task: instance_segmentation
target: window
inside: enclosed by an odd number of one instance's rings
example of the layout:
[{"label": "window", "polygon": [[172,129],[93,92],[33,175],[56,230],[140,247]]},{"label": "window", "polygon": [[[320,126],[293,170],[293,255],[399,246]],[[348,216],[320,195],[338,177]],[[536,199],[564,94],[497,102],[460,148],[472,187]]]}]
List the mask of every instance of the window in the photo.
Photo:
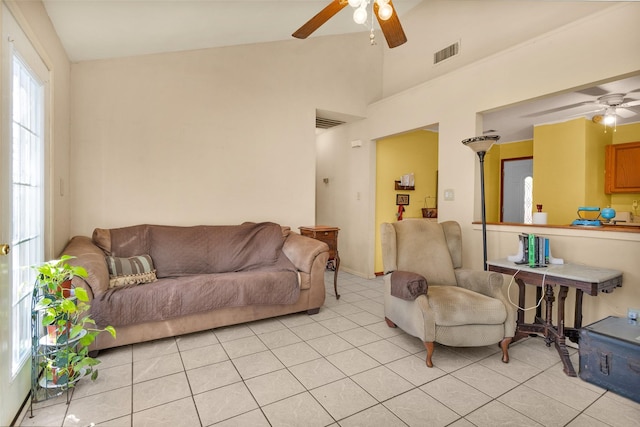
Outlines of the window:
[{"label": "window", "polygon": [[527,176],[524,180],[524,224],[532,224],[533,222],[532,216],[533,202],[533,179],[531,176]]},{"label": "window", "polygon": [[31,296],[35,275],[31,267],[34,263],[42,262],[44,249],[43,234],[44,222],[43,208],[44,194],[43,177],[44,163],[43,114],[44,94],[43,85],[25,64],[15,51],[12,56],[12,97],[11,106],[12,112],[11,173],[12,227],[12,239],[11,266],[13,290],[12,295],[12,329],[13,333],[12,358],[12,373],[16,373],[30,354],[31,344]]}]

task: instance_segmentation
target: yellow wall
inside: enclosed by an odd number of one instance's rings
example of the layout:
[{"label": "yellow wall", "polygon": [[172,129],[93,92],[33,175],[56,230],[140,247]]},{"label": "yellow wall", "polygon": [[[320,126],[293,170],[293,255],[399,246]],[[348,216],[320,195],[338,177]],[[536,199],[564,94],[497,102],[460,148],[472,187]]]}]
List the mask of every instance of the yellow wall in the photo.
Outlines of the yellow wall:
[{"label": "yellow wall", "polygon": [[[396,200],[396,194],[410,194],[410,204],[405,207],[404,218],[417,217],[422,217],[422,209],[425,205],[425,197],[429,197],[427,207],[434,207],[437,192],[438,148],[438,134],[434,132],[419,130],[396,136],[378,140],[376,144],[376,198],[375,272],[383,272],[379,227],[382,222],[396,222],[397,207]],[[400,180],[401,175],[413,172],[415,176],[415,191],[395,190],[394,181]]]},{"label": "yellow wall", "polygon": [[604,193],[605,169],[605,147],[611,143],[612,139],[609,130],[605,133],[601,124],[596,124],[589,120],[585,120],[585,171],[584,184],[585,194],[584,205],[604,208],[611,205],[611,196]]},{"label": "yellow wall", "polygon": [[[632,123],[634,124],[622,125],[617,127],[616,131],[612,133],[613,144],[619,144],[623,143],[636,142],[640,141],[640,123]],[[640,204],[640,193],[619,193],[611,195],[611,207],[618,211],[629,211],[633,212],[632,204],[633,200],[637,200]],[[640,215],[640,208],[633,214],[636,216]]]},{"label": "yellow wall", "polygon": [[[549,214],[549,224],[569,224],[577,217],[576,210],[580,206],[612,207],[618,211],[632,211],[632,200],[640,200],[640,193],[606,195],[604,191],[604,153],[606,145],[640,141],[640,123],[621,125],[614,131],[609,127],[606,133],[603,126],[586,119],[580,118],[566,122],[536,126],[534,130],[534,140],[495,145],[488,153],[485,160],[487,215],[487,222],[498,222],[500,205],[501,160],[525,157],[534,155],[534,204],[543,204],[543,210]],[[633,214],[640,215],[640,209]]]},{"label": "yellow wall", "polygon": [[571,121],[534,127],[534,171],[533,204],[543,204],[543,211],[548,212],[548,224],[569,224],[575,219],[577,207],[584,206],[585,148],[584,150],[585,130],[584,119],[580,118]]},{"label": "yellow wall", "polygon": [[500,214],[501,168],[502,160],[509,159],[523,158],[533,156],[533,141],[530,140],[494,145],[487,154],[485,160],[485,185],[487,213],[487,222],[500,222]]},{"label": "yellow wall", "polygon": [[486,222],[498,222],[500,217],[499,215],[500,201],[499,197],[500,181],[501,148],[499,144],[494,144],[488,152],[486,153],[484,161],[485,166],[485,195],[486,217]]}]

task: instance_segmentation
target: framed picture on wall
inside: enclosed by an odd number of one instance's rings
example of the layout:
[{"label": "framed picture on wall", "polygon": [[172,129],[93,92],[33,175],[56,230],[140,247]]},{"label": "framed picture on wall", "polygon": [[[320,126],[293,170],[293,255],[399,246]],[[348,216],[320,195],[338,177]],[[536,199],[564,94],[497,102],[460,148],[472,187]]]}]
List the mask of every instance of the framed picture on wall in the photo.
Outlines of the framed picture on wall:
[{"label": "framed picture on wall", "polygon": [[409,194],[397,194],[396,197],[396,205],[409,205],[409,201],[410,197]]}]

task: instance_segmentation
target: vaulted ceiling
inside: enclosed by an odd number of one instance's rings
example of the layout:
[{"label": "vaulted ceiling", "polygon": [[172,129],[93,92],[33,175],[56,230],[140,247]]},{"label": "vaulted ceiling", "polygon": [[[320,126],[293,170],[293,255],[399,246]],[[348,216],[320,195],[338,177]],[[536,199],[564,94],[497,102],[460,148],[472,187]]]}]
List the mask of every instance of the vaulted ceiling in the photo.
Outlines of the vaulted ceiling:
[{"label": "vaulted ceiling", "polygon": [[[187,50],[287,40],[294,40],[291,35],[298,28],[327,5],[332,0],[238,0],[232,1],[210,0],[42,0],[47,12],[72,62]],[[438,37],[449,25],[446,15],[450,15],[466,32],[473,31],[474,40],[463,40],[467,60],[461,58],[457,66],[464,66],[473,56],[492,54],[491,50],[481,46],[478,41],[483,39],[495,45],[495,49],[503,49],[500,44],[510,40],[516,43],[523,37],[532,37],[532,30],[546,31],[544,25],[560,25],[572,16],[558,16],[558,11],[547,2],[543,2],[539,8],[548,8],[547,15],[530,13],[531,18],[520,12],[511,19],[502,13],[495,16],[496,11],[537,7],[538,2],[522,2],[514,0],[473,0],[446,2],[439,0],[393,0],[402,22],[407,22],[408,26],[427,25],[435,33],[430,37]],[[627,100],[640,100],[640,76],[608,82],[598,82],[589,87],[568,88],[565,92],[484,113],[484,131],[494,130],[502,136],[502,142],[532,139],[533,125],[564,120],[582,115],[589,118],[600,113],[597,98],[608,93],[622,93]],[[368,45],[368,33],[371,28],[353,23],[351,8],[347,7],[314,32],[312,37],[362,32],[364,46]],[[385,61],[391,61],[411,50],[412,54],[422,47],[423,41],[414,39],[408,27],[406,44],[390,52]],[[626,117],[619,117],[618,124],[640,121],[640,106],[631,106]],[[438,15],[426,23],[412,17],[412,9],[429,7],[429,15]],[[583,2],[582,13],[602,7],[592,3],[590,8]],[[453,63],[441,66],[440,71],[451,72]],[[492,17],[497,26],[485,20]],[[576,12],[575,19],[583,16]],[[424,52],[428,56],[434,52]]]},{"label": "vaulted ceiling", "polygon": [[[229,1],[213,0],[42,0],[71,61],[77,61],[237,45],[286,40],[292,40],[291,34],[333,0],[260,0],[256,1],[240,0]],[[330,35],[369,31],[368,27],[354,23],[351,8],[347,7],[319,28],[312,36]],[[400,17],[418,4],[422,0],[395,0],[394,5]]]}]

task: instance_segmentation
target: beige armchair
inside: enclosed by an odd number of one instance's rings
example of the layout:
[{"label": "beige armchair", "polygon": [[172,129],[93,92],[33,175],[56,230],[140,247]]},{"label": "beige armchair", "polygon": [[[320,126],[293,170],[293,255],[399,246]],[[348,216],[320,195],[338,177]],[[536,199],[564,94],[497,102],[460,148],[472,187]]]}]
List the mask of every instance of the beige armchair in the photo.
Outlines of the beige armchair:
[{"label": "beige armchair", "polygon": [[[461,230],[458,223],[451,221],[440,223],[429,222],[421,219],[409,219],[395,223],[383,223],[380,228],[385,279],[385,293],[384,297],[385,319],[390,327],[399,327],[407,333],[424,341],[427,352],[426,364],[431,368],[435,341],[446,346],[461,347],[485,346],[495,343],[502,347],[502,362],[509,363],[508,347],[515,333],[516,321],[516,310],[505,298],[502,291],[503,276],[495,272],[475,271],[462,268],[462,247]],[[407,274],[391,272],[405,272],[418,273],[413,277],[426,278],[426,286],[406,285]],[[403,285],[404,295],[395,296]],[[394,276],[393,291],[392,296],[392,276]]]}]

